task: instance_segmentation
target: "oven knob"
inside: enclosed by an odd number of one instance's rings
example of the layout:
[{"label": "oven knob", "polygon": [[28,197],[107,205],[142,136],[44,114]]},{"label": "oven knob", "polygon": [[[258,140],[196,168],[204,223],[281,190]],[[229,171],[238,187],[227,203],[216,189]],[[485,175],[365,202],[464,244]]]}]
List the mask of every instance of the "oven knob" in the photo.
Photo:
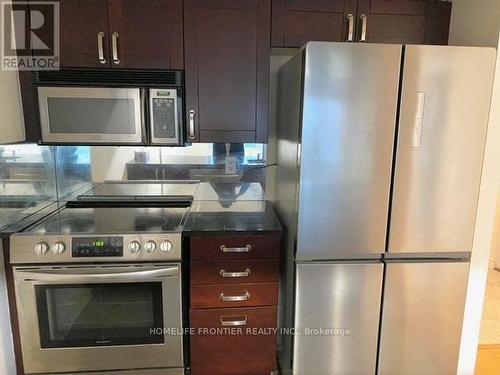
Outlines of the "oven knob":
[{"label": "oven knob", "polygon": [[61,254],[65,252],[66,250],[66,246],[64,242],[57,242],[52,245],[52,253],[58,255],[56,254]]},{"label": "oven knob", "polygon": [[135,253],[139,252],[141,249],[141,245],[138,241],[134,240],[129,243],[128,248],[130,252]]},{"label": "oven knob", "polygon": [[144,247],[147,252],[150,253],[155,251],[157,246],[155,242],[151,240],[150,240],[146,242]]},{"label": "oven knob", "polygon": [[39,242],[35,247],[35,251],[37,255],[42,255],[46,254],[49,250],[49,245],[45,242]]},{"label": "oven knob", "polygon": [[168,252],[172,251],[172,249],[173,245],[172,245],[171,241],[167,240],[165,240],[161,242],[160,246],[160,250],[163,252]]}]

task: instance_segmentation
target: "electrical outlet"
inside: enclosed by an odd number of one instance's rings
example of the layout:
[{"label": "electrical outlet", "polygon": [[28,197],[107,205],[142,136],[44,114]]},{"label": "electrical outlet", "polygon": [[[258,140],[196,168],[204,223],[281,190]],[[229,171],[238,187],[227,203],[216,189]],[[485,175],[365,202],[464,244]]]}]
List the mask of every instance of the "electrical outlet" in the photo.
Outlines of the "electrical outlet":
[{"label": "electrical outlet", "polygon": [[225,174],[228,175],[235,175],[236,173],[236,157],[228,156],[226,156],[225,163]]}]

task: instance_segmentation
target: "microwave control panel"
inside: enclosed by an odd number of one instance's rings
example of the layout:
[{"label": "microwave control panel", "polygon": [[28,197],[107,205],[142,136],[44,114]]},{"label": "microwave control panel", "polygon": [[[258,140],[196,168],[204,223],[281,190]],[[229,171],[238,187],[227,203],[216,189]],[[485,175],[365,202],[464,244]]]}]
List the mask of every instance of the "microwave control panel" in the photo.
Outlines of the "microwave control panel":
[{"label": "microwave control panel", "polygon": [[150,114],[151,132],[152,144],[174,145],[179,145],[181,141],[180,132],[180,123],[178,117],[178,94],[176,89],[150,89]]}]

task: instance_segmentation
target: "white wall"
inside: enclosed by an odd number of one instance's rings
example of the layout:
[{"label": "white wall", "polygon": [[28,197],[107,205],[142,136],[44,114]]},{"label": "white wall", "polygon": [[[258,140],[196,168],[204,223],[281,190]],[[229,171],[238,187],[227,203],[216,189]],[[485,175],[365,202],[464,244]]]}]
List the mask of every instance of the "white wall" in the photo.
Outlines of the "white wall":
[{"label": "white wall", "polygon": [[14,375],[16,372],[15,366],[14,353],[10,320],[7,296],[7,291],[5,275],[5,271],[2,252],[3,250],[0,242],[0,374],[5,375]]},{"label": "white wall", "polygon": [[449,44],[454,45],[481,46],[497,47],[500,27],[500,0],[453,0],[452,15]]},{"label": "white wall", "polygon": [[494,230],[494,226],[500,183],[500,170],[499,166],[500,156],[500,59],[497,59],[497,67],[493,92],[485,154],[482,175],[481,184],[473,243],[468,286],[464,316],[458,369],[457,373],[461,375],[470,375],[474,373],[481,322],[489,259]]}]

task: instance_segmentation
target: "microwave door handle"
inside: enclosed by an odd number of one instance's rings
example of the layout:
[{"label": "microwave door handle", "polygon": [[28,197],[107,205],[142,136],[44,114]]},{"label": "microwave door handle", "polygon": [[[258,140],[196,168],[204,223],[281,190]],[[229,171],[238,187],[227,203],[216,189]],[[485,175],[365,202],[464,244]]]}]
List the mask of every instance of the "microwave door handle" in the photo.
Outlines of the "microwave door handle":
[{"label": "microwave door handle", "polygon": [[88,273],[82,273],[81,270],[73,269],[70,272],[63,270],[33,271],[18,271],[15,279],[20,279],[25,282],[42,283],[55,283],[59,284],[68,283],[88,283],[111,282],[139,282],[148,279],[162,278],[177,277],[179,273],[178,267],[167,267],[167,268],[133,271],[110,272],[110,269],[103,269],[87,270]]},{"label": "microwave door handle", "polygon": [[141,89],[140,92],[140,97],[141,119],[141,125],[140,123],[143,142],[143,143],[147,144],[148,142],[148,138],[146,126],[146,115],[148,111],[147,104],[148,100],[147,95],[147,90],[145,89]]}]

